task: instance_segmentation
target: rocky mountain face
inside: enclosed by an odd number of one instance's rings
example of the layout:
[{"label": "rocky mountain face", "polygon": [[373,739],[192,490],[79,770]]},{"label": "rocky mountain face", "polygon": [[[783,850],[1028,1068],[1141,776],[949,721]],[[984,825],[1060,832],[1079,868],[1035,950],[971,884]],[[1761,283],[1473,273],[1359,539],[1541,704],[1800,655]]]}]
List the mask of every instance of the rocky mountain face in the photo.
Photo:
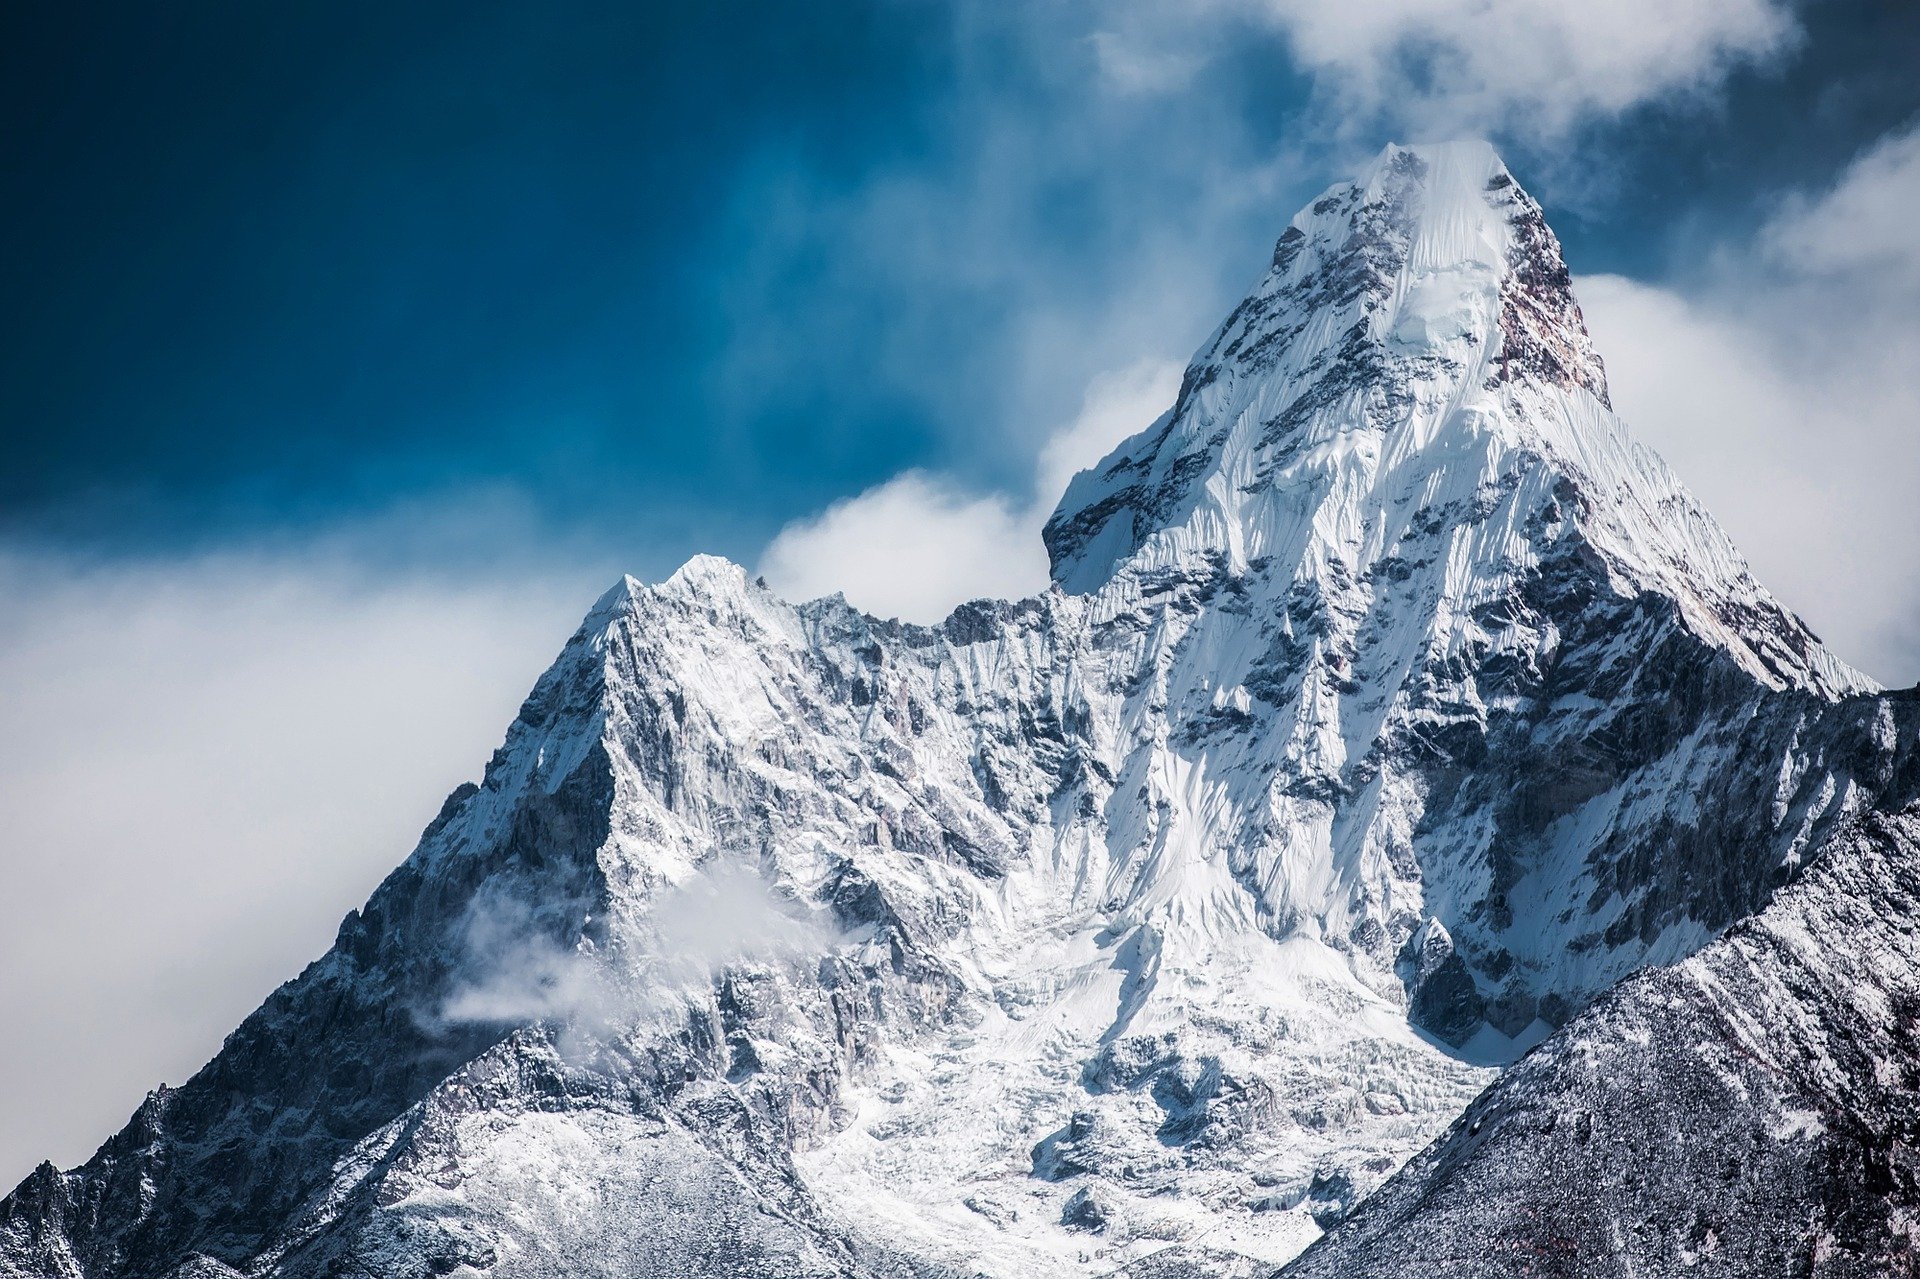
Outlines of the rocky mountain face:
[{"label": "rocky mountain face", "polygon": [[1500,1079],[1446,1134],[1284,1273],[1291,1279],[1536,1275],[1540,1274],[1877,1277],[1920,1272],[1920,805],[1858,820],[1766,908],[1684,963],[1633,976]]},{"label": "rocky mountain face", "polygon": [[[479,786],[463,787],[319,962],[274,994],[185,1086],[161,1090],[81,1169],[41,1168],[0,1205],[0,1276],[965,1276],[1257,1274],[1292,1259],[1451,1124],[1510,1061],[1549,1039],[1480,1101],[1580,1086],[1548,1070],[1665,983],[1685,983],[1779,911],[1845,879],[1839,849],[1868,847],[1898,876],[1901,818],[1874,816],[1914,795],[1914,710],[1838,662],[1757,584],[1714,521],[1614,416],[1552,231],[1488,148],[1463,144],[1389,150],[1294,218],[1264,278],[1195,358],[1172,410],[1073,483],[1046,530],[1056,585],[1034,600],[966,604],[935,628],[869,618],[836,599],[789,605],[722,560],[699,558],[657,587],[624,581],[601,600],[526,702]],[[1436,1175],[1431,1151],[1299,1264],[1384,1245],[1380,1223]],[[1522,1154],[1446,1160],[1460,1196],[1527,1166]],[[1732,1009],[1764,994],[1759,979],[1700,990]],[[1821,1104],[1814,1080],[1755,1123]],[[1488,1131],[1534,1150],[1518,1120]]]}]

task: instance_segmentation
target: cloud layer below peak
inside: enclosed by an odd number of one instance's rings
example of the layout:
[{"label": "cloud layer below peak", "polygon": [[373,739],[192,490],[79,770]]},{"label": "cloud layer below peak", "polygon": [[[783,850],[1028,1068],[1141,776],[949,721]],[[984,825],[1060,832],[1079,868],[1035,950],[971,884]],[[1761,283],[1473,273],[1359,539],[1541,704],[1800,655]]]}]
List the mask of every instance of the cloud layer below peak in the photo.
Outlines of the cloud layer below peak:
[{"label": "cloud layer below peak", "polygon": [[1173,405],[1182,367],[1172,360],[1147,358],[1095,377],[1087,388],[1077,417],[1049,437],[1038,458],[1030,497],[968,493],[952,479],[922,470],[910,471],[783,528],[767,548],[758,570],[778,592],[799,601],[839,592],[863,611],[925,624],[939,622],[958,604],[977,598],[1018,599],[1044,590],[1050,575],[1041,530],[1068,481]]}]

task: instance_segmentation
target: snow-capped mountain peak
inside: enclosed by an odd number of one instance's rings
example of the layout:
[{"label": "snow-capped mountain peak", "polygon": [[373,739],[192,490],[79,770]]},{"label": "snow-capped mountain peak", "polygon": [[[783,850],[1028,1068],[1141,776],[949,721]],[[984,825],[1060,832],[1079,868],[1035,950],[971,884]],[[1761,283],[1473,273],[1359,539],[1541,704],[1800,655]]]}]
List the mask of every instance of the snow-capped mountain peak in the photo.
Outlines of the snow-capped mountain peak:
[{"label": "snow-capped mountain peak", "polygon": [[1171,411],[1073,482],[1046,532],[1057,587],[1025,602],[975,601],[932,628],[867,617],[835,597],[794,607],[724,560],[699,556],[658,586],[616,585],[534,690],[479,787],[463,787],[324,958],[272,997],[206,1069],[73,1174],[39,1173],[0,1208],[0,1276],[561,1275],[611,1267],[669,1275],[1102,1274],[1152,1256],[1153,1274],[1238,1273],[1294,1255],[1436,1132],[1506,1063],[1628,972],[1687,956],[1746,913],[1893,783],[1891,712],[1755,583],[1721,530],[1613,414],[1553,233],[1487,146],[1395,147],[1295,217],[1263,278],[1195,357]]},{"label": "snow-capped mountain peak", "polygon": [[[1447,552],[1457,567],[1525,564],[1564,531],[1589,545],[1621,588],[1674,598],[1696,633],[1724,647],[1765,682],[1843,692],[1875,687],[1832,656],[1754,581],[1726,534],[1610,409],[1603,366],[1586,331],[1559,244],[1540,211],[1485,142],[1460,142],[1414,147],[1388,146],[1359,180],[1334,186],[1301,212],[1278,242],[1270,270],[1195,356],[1172,410],[1073,481],[1045,531],[1056,581],[1071,592],[1095,591],[1119,572],[1150,577],[1195,556],[1214,559],[1227,572],[1309,581],[1324,590],[1404,565],[1423,543],[1435,549],[1479,527],[1507,541]],[[1456,581],[1443,593],[1472,595],[1478,589]],[[1491,505],[1504,517],[1491,525],[1481,507]]]}]

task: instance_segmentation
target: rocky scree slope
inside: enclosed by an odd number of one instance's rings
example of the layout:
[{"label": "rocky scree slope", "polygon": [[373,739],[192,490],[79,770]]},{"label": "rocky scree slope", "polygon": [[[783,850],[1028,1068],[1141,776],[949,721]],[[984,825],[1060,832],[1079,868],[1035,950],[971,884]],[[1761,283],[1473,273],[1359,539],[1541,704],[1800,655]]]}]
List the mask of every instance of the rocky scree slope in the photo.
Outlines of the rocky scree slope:
[{"label": "rocky scree slope", "polygon": [[1877,732],[1887,703],[1757,586],[1721,530],[1614,416],[1552,232],[1487,147],[1395,147],[1294,218],[1261,282],[1194,359],[1173,409],[1073,483],[1046,531],[1056,586],[1034,600],[967,604],[935,628],[876,620],[835,599],[788,605],[723,561],[698,558],[660,586],[617,585],[537,685],[478,787],[463,787],[323,958],[269,999],[185,1086],[162,1090],[83,1168],[38,1171],[0,1206],[0,1275],[971,1275],[1248,1273],[1292,1258],[1457,1116],[1496,1071],[1630,972],[1684,958],[1752,911],[1889,791],[1906,738]]}]

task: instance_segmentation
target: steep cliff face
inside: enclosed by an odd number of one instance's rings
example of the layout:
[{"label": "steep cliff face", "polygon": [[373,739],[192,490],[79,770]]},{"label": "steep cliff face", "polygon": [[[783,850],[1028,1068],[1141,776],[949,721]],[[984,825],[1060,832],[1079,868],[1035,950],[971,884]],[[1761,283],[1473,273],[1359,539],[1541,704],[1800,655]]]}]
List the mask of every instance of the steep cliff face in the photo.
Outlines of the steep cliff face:
[{"label": "steep cliff face", "polygon": [[1613,416],[1552,232],[1486,147],[1395,148],[1294,219],[1261,283],[1200,352],[1170,413],[1074,482],[1046,532],[1057,585],[1035,600],[967,604],[936,628],[877,620],[834,600],[788,605],[721,560],[697,559],[658,587],[625,581],[601,601],[527,703],[480,787],[463,789],[324,958],[271,999],[186,1086],[161,1092],[81,1170],[42,1169],[0,1206],[0,1275],[863,1274],[1245,1273],[1292,1257],[1458,1115],[1498,1069],[1628,973],[1688,956],[1767,899],[1838,830],[1897,790],[1909,745],[1885,701],[1764,593],[1710,518]]}]

